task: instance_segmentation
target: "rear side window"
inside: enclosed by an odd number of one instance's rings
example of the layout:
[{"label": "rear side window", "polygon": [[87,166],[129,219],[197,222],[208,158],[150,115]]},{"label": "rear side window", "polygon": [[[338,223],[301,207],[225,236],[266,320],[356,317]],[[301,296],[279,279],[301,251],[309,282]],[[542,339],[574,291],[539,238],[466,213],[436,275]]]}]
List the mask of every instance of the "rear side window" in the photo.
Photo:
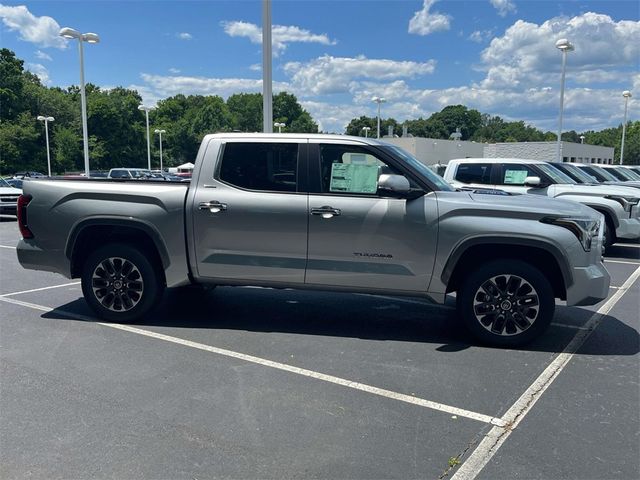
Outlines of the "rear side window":
[{"label": "rear side window", "polygon": [[219,172],[219,179],[231,185],[250,190],[284,192],[297,192],[298,143],[227,143],[225,146]]},{"label": "rear side window", "polygon": [[110,177],[113,178],[131,178],[128,171],[124,170],[115,170],[110,173]]},{"label": "rear side window", "polygon": [[471,163],[467,164],[459,164],[454,178],[459,182],[471,184],[473,183],[478,184],[491,184],[491,164],[485,163]]}]

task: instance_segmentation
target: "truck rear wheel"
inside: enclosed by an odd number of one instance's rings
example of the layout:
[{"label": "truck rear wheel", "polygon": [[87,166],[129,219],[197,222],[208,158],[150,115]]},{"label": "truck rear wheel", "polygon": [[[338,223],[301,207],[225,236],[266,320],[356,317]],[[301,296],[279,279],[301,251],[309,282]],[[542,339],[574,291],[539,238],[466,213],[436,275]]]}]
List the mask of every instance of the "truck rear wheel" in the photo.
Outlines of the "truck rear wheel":
[{"label": "truck rear wheel", "polygon": [[164,291],[164,284],[161,276],[142,252],[135,248],[124,244],[114,243],[100,247],[89,255],[83,266],[82,277],[82,288],[85,299],[89,305],[100,318],[110,321],[127,323],[141,317],[152,309],[158,302]]},{"label": "truck rear wheel", "polygon": [[458,293],[457,306],[459,314],[467,327],[481,342],[493,345],[509,347],[525,344],[540,335],[549,325],[553,316],[555,307],[554,293],[550,283],[538,269],[527,263],[517,260],[496,260],[480,266],[469,275]]}]

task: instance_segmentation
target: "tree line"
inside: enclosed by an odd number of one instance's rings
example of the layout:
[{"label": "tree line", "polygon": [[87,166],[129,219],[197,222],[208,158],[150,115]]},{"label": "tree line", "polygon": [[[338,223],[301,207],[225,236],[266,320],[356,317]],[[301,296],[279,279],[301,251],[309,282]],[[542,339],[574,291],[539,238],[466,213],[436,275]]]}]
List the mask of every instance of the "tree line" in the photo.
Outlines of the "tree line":
[{"label": "tree line", "polygon": [[[84,169],[79,86],[64,88],[43,86],[37,76],[24,69],[24,62],[9,49],[0,49],[0,174],[5,175],[24,170],[46,171],[46,157],[44,125],[36,119],[38,115],[53,116],[56,120],[49,124],[52,172],[60,174]],[[258,93],[238,93],[225,100],[219,96],[178,95],[159,101],[156,109],[150,112],[152,143],[152,168],[159,168],[158,138],[152,133],[156,129],[163,129],[163,162],[165,166],[175,166],[195,159],[202,137],[207,133],[236,131],[245,132],[262,132],[262,95]],[[137,91],[119,87],[107,91],[89,83],[86,87],[90,158],[92,170],[107,170],[114,167],[147,167],[145,115],[137,109],[143,100]],[[391,117],[380,121],[383,135],[391,125],[397,134],[401,133],[403,124],[413,136],[447,139],[459,127],[462,140],[486,142],[533,141],[555,140],[555,134],[541,131],[522,122],[507,122],[497,116],[491,116],[461,105],[448,106],[425,119],[410,120],[401,124]],[[282,92],[273,97],[274,122],[286,123],[285,132],[314,133],[318,131],[318,125],[293,94]],[[585,143],[615,147],[618,159],[622,126],[598,131],[583,132]],[[629,122],[625,146],[625,163],[640,163],[640,122]],[[344,133],[364,137],[363,127],[370,127],[373,135],[377,125],[376,118],[363,116],[350,121]],[[572,131],[563,134],[563,140],[580,142],[580,134]]]}]

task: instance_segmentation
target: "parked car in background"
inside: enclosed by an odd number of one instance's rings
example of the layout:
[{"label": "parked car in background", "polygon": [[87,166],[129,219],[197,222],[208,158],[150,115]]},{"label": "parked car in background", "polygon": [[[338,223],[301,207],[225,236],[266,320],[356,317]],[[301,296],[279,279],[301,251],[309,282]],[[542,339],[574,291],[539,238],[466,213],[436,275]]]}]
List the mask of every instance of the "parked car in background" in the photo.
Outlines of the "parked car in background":
[{"label": "parked car in background", "polygon": [[150,178],[152,174],[150,170],[146,169],[136,168],[113,168],[108,172],[107,178],[116,179],[145,179]]},{"label": "parked car in background", "polygon": [[17,203],[19,197],[22,193],[21,189],[12,186],[5,180],[0,177],[0,214],[7,214],[16,215]]},{"label": "parked car in background", "polygon": [[29,178],[35,178],[46,177],[46,175],[42,173],[34,171],[24,171],[22,172],[18,172],[14,173],[13,178],[15,178],[22,179],[26,177]]},{"label": "parked car in background", "polygon": [[599,165],[599,168],[605,169],[621,181],[624,182],[640,182],[640,175],[633,171],[618,165]]},{"label": "parked car in background", "polygon": [[583,169],[587,173],[596,179],[597,182],[605,184],[625,185],[634,186],[640,185],[634,182],[630,181],[625,181],[621,180],[612,173],[608,169],[602,168],[593,164],[581,164],[575,163],[576,167]]},{"label": "parked car in background", "polygon": [[11,186],[15,188],[22,189],[23,182],[23,178],[5,178],[4,180]]},{"label": "parked car in background", "polygon": [[638,174],[640,175],[640,166],[638,165],[623,165],[623,167],[633,171]]},{"label": "parked car in background", "polygon": [[631,187],[616,185],[598,185],[580,184],[547,162],[525,159],[503,158],[468,158],[450,160],[444,175],[444,179],[456,187],[471,186],[477,188],[485,187],[500,189],[514,193],[542,195],[579,202],[596,210],[605,216],[605,245],[610,245],[621,239],[631,239],[635,240],[640,238],[640,190]]}]

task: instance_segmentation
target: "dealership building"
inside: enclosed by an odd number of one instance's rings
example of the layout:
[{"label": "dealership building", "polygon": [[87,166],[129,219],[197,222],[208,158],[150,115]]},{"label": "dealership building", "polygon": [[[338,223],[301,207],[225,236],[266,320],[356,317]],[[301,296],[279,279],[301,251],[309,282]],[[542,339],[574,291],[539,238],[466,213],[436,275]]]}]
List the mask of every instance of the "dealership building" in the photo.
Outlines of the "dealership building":
[{"label": "dealership building", "polygon": [[[413,154],[418,160],[428,165],[446,165],[449,160],[456,158],[515,158],[532,159],[546,161],[556,161],[557,153],[557,142],[511,142],[490,144],[456,140],[449,140],[413,137],[391,137],[385,136],[382,140],[398,146]],[[614,148],[601,146],[568,142],[561,142],[561,157],[563,162],[598,164],[612,164],[614,159]]]}]

